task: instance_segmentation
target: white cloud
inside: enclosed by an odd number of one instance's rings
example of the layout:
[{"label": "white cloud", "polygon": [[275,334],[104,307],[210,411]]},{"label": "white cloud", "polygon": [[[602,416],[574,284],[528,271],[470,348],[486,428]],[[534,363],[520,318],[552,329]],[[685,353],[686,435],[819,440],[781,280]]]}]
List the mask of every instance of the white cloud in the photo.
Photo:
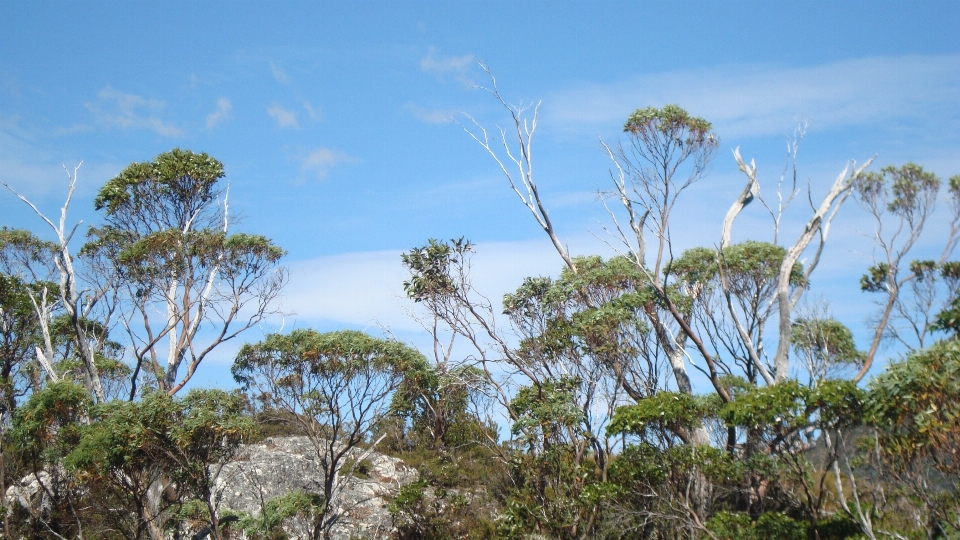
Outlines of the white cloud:
[{"label": "white cloud", "polygon": [[325,179],[330,169],[338,164],[356,162],[356,159],[339,150],[328,148],[319,148],[310,152],[301,162],[301,171],[310,171],[317,175],[319,180]]},{"label": "white cloud", "polygon": [[620,125],[635,108],[678,103],[692,113],[710,120],[722,137],[744,137],[782,134],[801,117],[810,119],[813,130],[869,125],[892,120],[927,121],[934,114],[943,113],[942,107],[957,111],[956,95],[960,95],[960,55],[862,58],[809,67],[784,67],[765,65],[731,65],[694,70],[675,71],[635,77],[603,84],[585,85],[559,92],[544,102],[550,105],[545,112],[555,120],[578,125]]},{"label": "white cloud", "polygon": [[319,108],[315,108],[309,101],[303,99],[302,103],[303,107],[306,112],[308,119],[314,121],[319,121],[321,118],[321,111]]},{"label": "white cloud", "polygon": [[206,118],[206,127],[211,129],[223,121],[228,120],[232,115],[233,106],[229,99],[222,97],[216,101],[216,110],[208,115]]},{"label": "white cloud", "polygon": [[160,120],[159,115],[165,105],[163,101],[122,92],[107,86],[98,93],[99,100],[94,103],[87,103],[86,107],[91,111],[99,122],[109,128],[128,129],[146,129],[167,137],[175,137],[183,134],[182,130],[171,123]]},{"label": "white cloud", "polygon": [[272,74],[276,81],[282,84],[290,84],[291,80],[290,76],[282,69],[276,65],[271,61],[269,65]]},{"label": "white cloud", "polygon": [[457,80],[466,84],[470,84],[470,80],[468,74],[475,61],[474,55],[470,54],[459,56],[451,56],[438,54],[436,50],[431,47],[428,52],[427,56],[421,59],[420,64],[421,70],[425,72],[440,76],[452,76]]},{"label": "white cloud", "polygon": [[432,124],[442,124],[452,122],[455,111],[432,109],[426,109],[408,102],[403,108],[408,111],[416,118],[425,123]]},{"label": "white cloud", "polygon": [[287,110],[275,102],[274,104],[267,109],[267,113],[276,120],[279,128],[285,128],[289,127],[298,128],[299,124],[295,113]]}]

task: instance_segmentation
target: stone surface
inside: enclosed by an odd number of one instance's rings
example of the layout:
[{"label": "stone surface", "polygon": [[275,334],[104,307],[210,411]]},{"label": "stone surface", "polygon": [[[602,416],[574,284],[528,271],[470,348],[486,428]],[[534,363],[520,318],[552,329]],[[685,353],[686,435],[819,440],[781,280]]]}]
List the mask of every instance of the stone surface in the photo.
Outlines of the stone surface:
[{"label": "stone surface", "polygon": [[50,504],[46,496],[43,491],[43,486],[53,486],[53,479],[47,471],[40,471],[37,475],[32,474],[27,476],[7,488],[5,495],[5,502],[6,506],[13,506],[17,504],[21,505],[25,508],[32,508],[38,510],[44,509]]},{"label": "stone surface", "polygon": [[[307,437],[275,437],[244,448],[237,459],[224,465],[216,481],[218,491],[222,490],[221,508],[241,511],[257,515],[269,499],[299,490],[310,493],[322,493],[322,479],[315,449]],[[387,508],[400,487],[417,479],[417,473],[396,458],[373,453],[365,461],[370,468],[364,476],[349,479],[343,498],[343,517],[332,531],[335,540],[347,540],[353,538],[390,538],[395,531]]]}]

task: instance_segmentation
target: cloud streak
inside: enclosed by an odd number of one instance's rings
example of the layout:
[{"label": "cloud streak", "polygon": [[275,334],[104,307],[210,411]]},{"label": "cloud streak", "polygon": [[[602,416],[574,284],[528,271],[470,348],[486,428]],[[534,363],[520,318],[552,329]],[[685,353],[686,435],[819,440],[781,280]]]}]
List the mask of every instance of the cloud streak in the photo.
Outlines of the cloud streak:
[{"label": "cloud streak", "polygon": [[291,79],[289,75],[281,68],[277,66],[271,61],[269,64],[270,69],[273,76],[276,81],[282,84],[287,85],[291,83]]},{"label": "cloud streak", "polygon": [[229,120],[232,115],[233,106],[229,99],[221,97],[216,101],[216,108],[214,112],[209,114],[206,118],[206,125],[208,129],[212,129],[224,121]]},{"label": "cloud streak", "polygon": [[452,56],[439,54],[435,49],[431,47],[426,56],[420,60],[420,67],[423,72],[432,74],[442,78],[451,77],[460,82],[466,84],[473,84],[468,74],[475,61],[474,55],[470,54],[459,56]]},{"label": "cloud streak", "polygon": [[411,103],[404,105],[404,110],[408,111],[409,113],[422,122],[429,124],[443,124],[452,122],[456,111],[433,109],[426,109]]},{"label": "cloud streak", "polygon": [[327,176],[331,168],[339,164],[356,162],[358,160],[339,150],[328,148],[317,148],[309,153],[301,162],[300,170],[304,172],[311,172],[320,180],[324,180]]},{"label": "cloud streak", "polygon": [[892,120],[928,121],[932,111],[957,110],[956,96],[960,94],[960,55],[861,58],[809,67],[784,67],[765,65],[729,65],[704,69],[675,71],[642,76],[603,84],[584,85],[558,92],[545,102],[551,106],[546,112],[553,120],[581,127],[585,125],[607,126],[620,124],[635,108],[678,103],[692,113],[710,119],[723,137],[740,137],[778,135],[802,117],[810,119],[812,129],[819,130],[871,125]]},{"label": "cloud streak", "polygon": [[124,130],[135,129],[142,129],[152,131],[162,136],[173,137],[182,135],[183,131],[171,123],[163,121],[159,116],[164,106],[164,101],[150,98],[115,90],[109,84],[98,93],[98,101],[85,103],[87,108],[94,115],[98,122],[107,127]]},{"label": "cloud streak", "polygon": [[302,100],[303,107],[306,112],[307,119],[313,121],[317,121],[321,120],[321,109],[318,107],[314,107],[310,102],[306,100]]},{"label": "cloud streak", "polygon": [[278,104],[275,103],[266,110],[268,114],[275,119],[279,128],[299,128],[299,123],[295,113],[287,110]]}]

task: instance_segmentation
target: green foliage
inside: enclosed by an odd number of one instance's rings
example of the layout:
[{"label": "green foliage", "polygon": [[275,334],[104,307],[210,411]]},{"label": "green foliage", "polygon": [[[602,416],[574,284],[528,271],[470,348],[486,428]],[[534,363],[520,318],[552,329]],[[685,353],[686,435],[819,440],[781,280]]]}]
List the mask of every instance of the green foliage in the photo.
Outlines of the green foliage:
[{"label": "green foliage", "polygon": [[[908,459],[919,453],[934,452],[945,452],[952,457],[956,442],[960,437],[960,403],[956,398],[960,393],[960,342],[952,340],[938,343],[929,349],[912,354],[900,362],[891,363],[884,372],[873,379],[869,386],[868,413],[870,418],[878,427],[886,449],[893,455]],[[960,472],[960,466],[952,459],[938,463]]]},{"label": "green foliage", "polygon": [[690,116],[685,110],[678,106],[670,104],[660,109],[653,107],[638,109],[631,114],[624,126],[624,131],[635,134],[641,132],[654,130],[678,140],[680,144],[689,145],[718,144],[712,131],[712,125],[702,118]]},{"label": "green foliage", "polygon": [[[252,435],[254,427],[252,420],[243,416],[244,400],[241,394],[212,389],[195,389],[179,400],[159,391],[149,392],[138,401],[111,401],[95,405],[90,410],[90,424],[80,427],[80,438],[63,460],[65,468],[92,488],[97,496],[129,510],[126,515],[103,508],[93,513],[102,512],[105,520],[129,534],[139,534],[153,520],[161,524],[172,516],[168,509],[190,499],[210,501],[213,489],[212,465],[232,458],[240,443]],[[151,511],[147,502],[148,491],[166,478],[168,488],[157,509]]]},{"label": "green foliage", "polygon": [[650,397],[640,400],[636,404],[623,406],[617,408],[607,428],[607,434],[611,435],[624,433],[645,436],[648,429],[654,428],[674,433],[688,431],[699,425],[712,410],[714,405],[707,399],[676,392],[661,391]]},{"label": "green foliage", "polygon": [[779,384],[756,388],[737,397],[735,401],[724,405],[720,412],[721,417],[730,425],[743,426],[752,429],[762,429],[770,427],[785,427],[790,428],[806,424],[807,416],[807,399],[810,395],[810,390],[795,380],[789,380]]},{"label": "green foliage", "polygon": [[720,449],[704,446],[677,445],[666,448],[660,448],[644,441],[639,444],[627,446],[611,465],[609,477],[620,489],[629,491],[641,486],[657,488],[662,487],[671,487],[683,490],[689,474],[696,470],[721,486],[739,478],[744,473],[744,464],[737,461],[734,457]]},{"label": "green foliage", "polygon": [[808,536],[807,527],[804,523],[798,522],[786,515],[778,512],[769,512],[762,515],[754,522],[745,514],[720,511],[713,516],[707,524],[707,528],[712,531],[718,540],[765,540],[769,539],[788,540],[806,540]]},{"label": "green foliage", "polygon": [[891,166],[883,169],[880,174],[886,175],[891,182],[891,190],[894,198],[889,204],[889,210],[894,213],[902,213],[917,206],[918,199],[929,193],[934,193],[939,189],[940,179],[933,173],[924,171],[922,167],[913,163],[908,163],[897,169]]},{"label": "green foliage", "polygon": [[831,364],[851,363],[856,364],[862,362],[864,354],[857,350],[852,333],[845,325],[834,319],[811,319],[799,318],[792,323],[791,343],[795,350],[807,352],[820,358],[824,363]]},{"label": "green foliage", "polygon": [[499,527],[499,534],[507,539],[524,538],[533,530],[549,538],[572,539],[585,535],[589,536],[596,526],[590,523],[590,515],[597,510],[598,498],[605,486],[597,486],[602,481],[594,463],[578,461],[573,445],[560,444],[550,446],[541,453],[515,453],[510,466],[510,490],[504,502]]},{"label": "green foliage", "polygon": [[931,329],[950,333],[955,338],[960,332],[960,297],[953,300],[944,310],[937,314],[935,322]]},{"label": "green foliage", "polygon": [[846,427],[859,425],[864,418],[867,393],[850,380],[827,379],[823,381],[812,391],[807,399],[808,409],[816,410],[819,417],[819,427]]},{"label": "green foliage", "polygon": [[473,251],[473,245],[462,237],[447,242],[430,239],[426,246],[416,248],[402,255],[402,262],[411,274],[411,279],[403,282],[403,287],[408,297],[416,302],[448,296],[457,291],[458,285],[453,276],[454,269],[463,266],[468,254]]},{"label": "green foliage", "polygon": [[[417,351],[399,342],[376,338],[359,331],[340,331],[321,334],[313,330],[298,329],[286,335],[270,334],[263,342],[253,345],[245,345],[238,354],[232,369],[233,377],[248,390],[254,378],[263,369],[276,370],[278,389],[289,388],[293,390],[308,377],[320,378],[337,376],[349,379],[366,375],[375,370],[399,374],[408,369],[423,365],[423,356]],[[307,401],[321,407],[335,396],[311,395]]]},{"label": "green foliage", "polygon": [[0,229],[0,272],[18,276],[22,273],[29,273],[28,269],[38,266],[42,268],[50,268],[53,263],[53,259],[58,248],[55,244],[41,240],[31,232],[23,229],[12,229],[2,225]]},{"label": "green foliage", "polygon": [[909,221],[917,219],[924,206],[935,197],[942,182],[933,172],[923,171],[923,167],[913,163],[907,163],[899,168],[892,166],[885,167],[878,172],[869,172],[862,175],[854,184],[854,188],[862,201],[886,201],[886,210]]},{"label": "green foliage", "polygon": [[717,262],[717,250],[703,247],[696,247],[687,250],[678,258],[672,261],[666,268],[666,273],[674,275],[686,283],[695,284],[707,284],[717,277],[719,266]]},{"label": "green foliage", "polygon": [[26,393],[31,373],[36,373],[35,363],[32,359],[34,347],[43,343],[40,326],[31,299],[31,288],[35,294],[38,284],[28,285],[16,276],[0,273],[0,413],[8,415],[16,408],[18,399]]},{"label": "green foliage", "polygon": [[890,273],[890,266],[886,263],[880,263],[869,268],[868,273],[860,278],[861,290],[867,292],[882,292],[887,290]]},{"label": "green foliage", "polygon": [[55,383],[50,383],[41,391],[33,394],[24,405],[17,409],[14,415],[10,437],[15,450],[23,461],[34,470],[38,470],[47,464],[56,463],[76,446],[80,438],[82,422],[86,417],[92,404],[90,397],[84,388],[72,381],[62,380]]},{"label": "green foliage", "polygon": [[83,427],[80,443],[65,459],[66,467],[93,478],[109,479],[118,471],[133,473],[149,469],[154,460],[161,457],[162,450],[171,444],[170,435],[176,424],[177,403],[164,392],[151,392],[136,402],[113,401],[95,405],[91,410],[91,424]]},{"label": "green foliage", "polygon": [[[953,298],[948,298],[943,309],[936,315],[935,321],[931,328],[932,330],[945,332],[955,337],[960,333],[960,296],[956,296],[957,286],[960,282],[960,262],[952,261],[943,263],[940,267],[940,276],[956,294]],[[960,180],[960,176],[951,177],[951,183],[954,180]]]},{"label": "green foliage", "polygon": [[811,425],[824,426],[848,425],[855,424],[862,418],[864,394],[852,381],[824,380],[815,389],[804,386],[795,380],[788,380],[779,384],[751,389],[736,396],[733,402],[723,405],[719,413],[728,425],[745,427],[750,429],[789,432]]},{"label": "green foliage", "polygon": [[578,408],[574,396],[581,382],[578,378],[561,378],[556,380],[546,382],[538,386],[525,387],[520,389],[510,403],[511,408],[518,417],[511,427],[513,435],[521,435],[528,440],[541,438],[546,439],[554,435],[559,430],[570,428],[576,429],[585,414]]},{"label": "green foliage", "polygon": [[215,200],[219,193],[215,185],[224,175],[223,164],[205,153],[196,154],[188,150],[175,149],[157,156],[152,162],[133,163],[103,186],[94,200],[96,210],[105,210],[108,216],[142,211],[147,204],[154,204],[159,200],[169,205],[181,218],[189,219],[193,212]]},{"label": "green foliage", "polygon": [[817,527],[818,536],[822,540],[861,540],[866,538],[862,533],[860,526],[849,517],[839,513],[818,522]]},{"label": "green foliage", "polygon": [[467,409],[473,396],[483,387],[483,374],[479,369],[469,366],[461,366],[446,370],[439,370],[422,359],[411,362],[404,371],[402,381],[392,396],[391,411],[404,422],[409,421],[413,432],[419,439],[418,444],[430,443],[434,448],[469,445],[484,438],[483,431],[488,427],[479,425]]},{"label": "green foliage", "polygon": [[211,488],[210,465],[231,459],[241,443],[248,442],[257,435],[254,420],[245,415],[246,399],[239,391],[227,392],[217,389],[194,389],[177,402],[176,421],[169,429],[170,440],[174,446],[170,449],[184,482],[198,495],[209,498]]},{"label": "green foliage", "polygon": [[392,515],[397,515],[409,508],[420,505],[423,501],[428,484],[423,478],[401,487],[397,495],[389,506],[389,510]]},{"label": "green foliage", "polygon": [[[687,250],[667,267],[666,272],[677,275],[679,279],[690,284],[706,284],[718,278],[721,266],[733,291],[738,294],[757,289],[763,285],[775,283],[779,275],[780,267],[786,254],[785,248],[771,243],[755,241],[747,241],[724,248],[719,254],[716,250],[700,247]],[[790,285],[805,285],[803,269],[801,263],[795,263],[791,271]]]},{"label": "green foliage", "polygon": [[[605,261],[599,257],[579,257],[574,259],[578,272],[563,271],[559,279],[527,278],[515,293],[505,295],[503,299],[504,311],[518,327],[522,328],[525,336],[518,351],[521,356],[537,363],[548,363],[569,357],[574,358],[592,357],[603,362],[621,362],[638,354],[636,337],[648,334],[650,330],[644,319],[649,311],[663,307],[664,303],[635,263],[623,257],[616,257]],[[689,303],[685,297],[677,294],[673,302],[683,305]]]},{"label": "green foliage", "polygon": [[295,491],[284,495],[270,499],[264,504],[263,510],[257,517],[247,516],[241,518],[239,525],[247,537],[253,540],[284,540],[288,537],[283,527],[291,521],[299,519],[307,522],[310,534],[320,524],[316,522],[320,519],[324,503],[322,496],[299,491]]},{"label": "green foliage", "polygon": [[401,488],[388,509],[397,528],[397,538],[401,540],[443,540],[455,538],[470,539],[496,538],[496,524],[480,515],[476,506],[476,495],[472,495],[473,500],[457,491],[452,491],[439,487],[431,488],[426,480],[421,479]]}]

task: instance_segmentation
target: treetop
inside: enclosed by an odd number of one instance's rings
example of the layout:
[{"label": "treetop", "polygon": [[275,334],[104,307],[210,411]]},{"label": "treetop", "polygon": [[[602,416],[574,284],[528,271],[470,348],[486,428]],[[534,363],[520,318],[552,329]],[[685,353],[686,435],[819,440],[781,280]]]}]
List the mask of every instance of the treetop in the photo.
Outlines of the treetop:
[{"label": "treetop", "polygon": [[177,200],[192,199],[201,205],[215,198],[218,192],[214,188],[217,181],[224,176],[223,163],[205,153],[197,153],[176,148],[159,155],[152,161],[131,164],[103,186],[95,199],[94,204],[97,210],[106,209],[107,215],[112,216],[126,206],[139,207],[143,202],[141,194],[141,190],[149,190],[164,199]]},{"label": "treetop", "polygon": [[712,131],[712,124],[703,118],[691,116],[687,111],[675,104],[669,104],[660,109],[650,106],[639,109],[631,114],[624,126],[624,131],[634,134],[655,130],[664,134],[673,133],[686,129],[689,133],[688,138],[689,142],[702,143],[707,140],[717,140]]}]

